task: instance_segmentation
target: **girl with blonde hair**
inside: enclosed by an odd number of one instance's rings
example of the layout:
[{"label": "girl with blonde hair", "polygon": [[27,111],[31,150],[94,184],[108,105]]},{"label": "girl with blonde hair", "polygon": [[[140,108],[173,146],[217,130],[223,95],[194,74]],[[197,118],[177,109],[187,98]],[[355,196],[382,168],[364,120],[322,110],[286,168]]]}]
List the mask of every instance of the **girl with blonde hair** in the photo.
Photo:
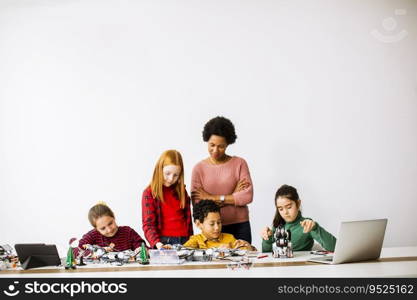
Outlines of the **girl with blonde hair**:
[{"label": "girl with blonde hair", "polygon": [[134,250],[139,252],[141,245],[145,242],[139,234],[135,230],[128,226],[117,226],[115,215],[108,205],[104,202],[100,202],[89,209],[88,216],[89,221],[94,229],[91,230],[82,237],[79,241],[79,248],[81,249],[85,248],[89,245],[96,245],[104,248],[108,251],[115,251]]}]

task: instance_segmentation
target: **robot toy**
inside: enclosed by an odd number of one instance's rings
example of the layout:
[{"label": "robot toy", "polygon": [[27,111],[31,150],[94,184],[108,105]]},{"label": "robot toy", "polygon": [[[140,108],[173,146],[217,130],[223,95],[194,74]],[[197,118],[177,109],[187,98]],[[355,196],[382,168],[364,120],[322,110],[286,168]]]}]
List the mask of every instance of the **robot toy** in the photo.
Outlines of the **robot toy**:
[{"label": "robot toy", "polygon": [[274,238],[275,236],[275,241],[273,244],[273,257],[276,258],[290,258],[294,257],[293,252],[291,240],[291,231],[289,230],[285,230],[285,228],[281,225],[276,229],[275,233]]}]

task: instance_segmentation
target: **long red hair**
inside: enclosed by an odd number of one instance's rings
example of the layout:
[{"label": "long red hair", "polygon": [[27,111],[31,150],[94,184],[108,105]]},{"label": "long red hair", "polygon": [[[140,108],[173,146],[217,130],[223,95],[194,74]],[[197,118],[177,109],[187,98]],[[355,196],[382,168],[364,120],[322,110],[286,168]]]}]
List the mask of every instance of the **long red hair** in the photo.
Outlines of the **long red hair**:
[{"label": "long red hair", "polygon": [[164,203],[163,190],[164,177],[163,174],[163,168],[168,165],[174,165],[180,167],[181,172],[175,185],[175,189],[177,196],[180,201],[180,207],[184,209],[186,200],[185,197],[186,196],[184,180],[184,170],[182,156],[178,151],[174,150],[168,150],[163,152],[156,164],[153,175],[150,185],[153,197],[158,199]]}]

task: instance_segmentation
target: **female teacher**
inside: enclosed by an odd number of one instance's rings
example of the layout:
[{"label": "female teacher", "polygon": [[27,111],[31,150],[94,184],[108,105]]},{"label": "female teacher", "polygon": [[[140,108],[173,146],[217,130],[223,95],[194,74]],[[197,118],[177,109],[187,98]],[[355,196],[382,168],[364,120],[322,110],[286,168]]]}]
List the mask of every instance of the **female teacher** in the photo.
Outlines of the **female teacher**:
[{"label": "female teacher", "polygon": [[219,116],[208,121],[204,127],[203,134],[203,141],[207,142],[209,157],[201,161],[194,166],[192,173],[192,181],[191,185],[192,197],[193,202],[197,202],[204,199],[212,200],[218,204],[221,208],[222,228],[222,232],[233,234],[236,239],[241,239],[251,243],[251,229],[249,219],[249,215],[248,204],[252,202],[253,198],[253,187],[247,163],[244,159],[236,156],[230,156],[226,154],[227,147],[235,142],[236,138],[235,129],[233,124],[229,119]]}]

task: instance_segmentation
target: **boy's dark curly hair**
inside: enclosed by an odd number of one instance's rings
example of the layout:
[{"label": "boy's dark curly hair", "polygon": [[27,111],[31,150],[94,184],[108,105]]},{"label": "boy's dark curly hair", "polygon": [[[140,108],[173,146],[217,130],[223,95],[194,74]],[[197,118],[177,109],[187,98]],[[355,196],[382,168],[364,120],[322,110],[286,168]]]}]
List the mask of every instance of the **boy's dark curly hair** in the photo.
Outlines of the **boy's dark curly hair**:
[{"label": "boy's dark curly hair", "polygon": [[209,213],[218,212],[220,212],[220,208],[216,203],[211,200],[202,200],[195,204],[193,210],[193,215],[194,221],[199,220],[202,224]]},{"label": "boy's dark curly hair", "polygon": [[235,129],[233,124],[230,120],[226,118],[221,116],[218,116],[210,120],[205,124],[203,132],[203,139],[206,143],[209,140],[212,135],[217,135],[225,138],[226,141],[228,145],[234,143],[237,137],[235,133]]}]

